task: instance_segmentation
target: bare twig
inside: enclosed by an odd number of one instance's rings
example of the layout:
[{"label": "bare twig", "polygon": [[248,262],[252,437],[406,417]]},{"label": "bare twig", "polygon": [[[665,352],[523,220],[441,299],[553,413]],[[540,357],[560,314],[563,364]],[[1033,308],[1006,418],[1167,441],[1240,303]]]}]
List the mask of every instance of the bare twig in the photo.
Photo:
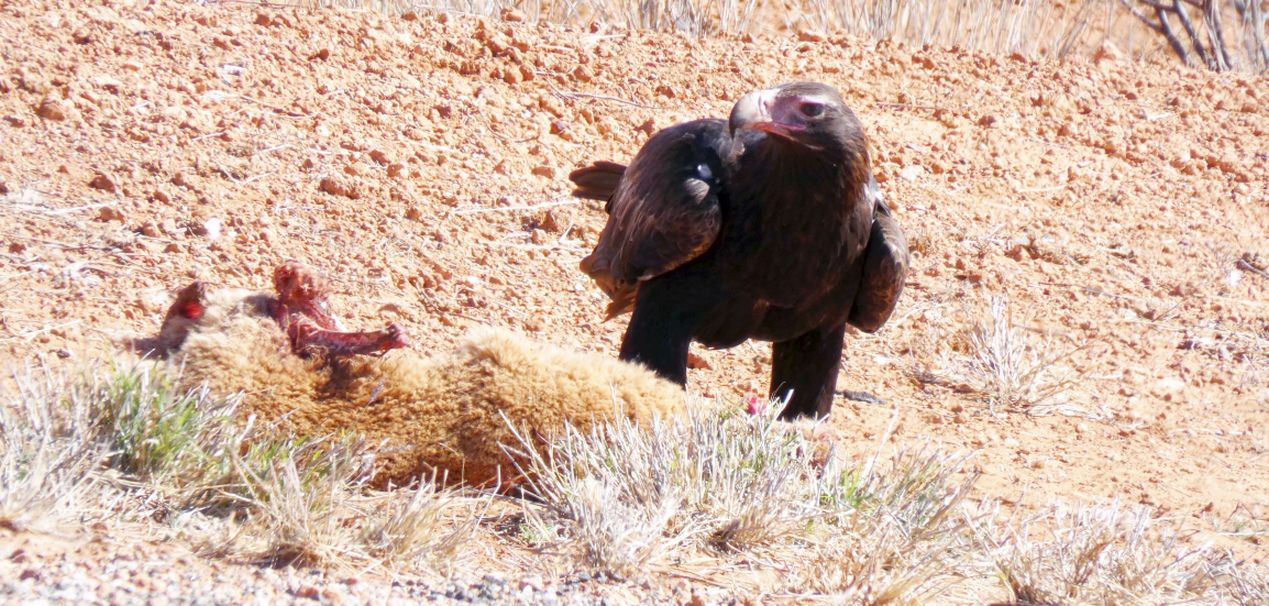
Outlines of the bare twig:
[{"label": "bare twig", "polygon": [[[1130,14],[1137,18],[1140,22],[1156,32],[1167,35],[1161,24],[1153,21],[1133,4],[1131,0],[1120,0],[1121,4],[1128,10]],[[1179,55],[1184,53],[1183,48]]]},{"label": "bare twig", "polygon": [[[1242,39],[1239,46],[1243,52],[1238,57],[1230,53],[1221,9],[1226,5],[1219,0],[1120,0],[1120,4],[1141,23],[1164,36],[1170,48],[1186,65],[1191,65],[1190,52],[1195,53],[1206,67],[1215,71],[1227,71],[1239,66],[1257,71],[1264,70],[1269,64],[1269,47],[1264,42],[1264,17],[1256,18],[1262,10],[1259,2],[1248,3],[1232,0],[1227,1],[1241,17]],[[1177,18],[1189,41],[1189,50],[1174,30],[1171,20],[1172,15]],[[1189,8],[1201,11],[1202,32],[1191,17]],[[1148,16],[1142,11],[1142,7],[1152,10],[1155,18]]]},{"label": "bare twig", "polygon": [[451,211],[447,214],[459,216],[497,212],[504,212],[527,211],[578,204],[581,200],[573,199],[565,199],[534,205],[520,205],[497,207],[460,209]]},{"label": "bare twig", "polygon": [[1250,17],[1246,14],[1242,14],[1244,23],[1248,24],[1259,51],[1260,59],[1260,64],[1259,66],[1261,71],[1269,70],[1269,43],[1266,42],[1265,33],[1265,25],[1269,20],[1263,11],[1263,5],[1259,2],[1249,2],[1249,9]]},{"label": "bare twig", "polygon": [[1173,7],[1172,12],[1177,15],[1182,25],[1190,39],[1192,47],[1204,64],[1211,68],[1216,69],[1215,64],[1211,58],[1208,51],[1204,46],[1185,8],[1185,3],[1181,0],[1173,0]]},{"label": "bare twig", "polygon": [[1209,43],[1212,47],[1213,54],[1221,71],[1226,71],[1232,68],[1232,62],[1225,43],[1219,5],[1213,0],[1204,0],[1204,19],[1207,26],[1209,37]]},{"label": "bare twig", "polygon": [[651,109],[656,110],[661,108],[654,106],[647,105],[613,96],[572,91],[563,91],[550,86],[552,94],[561,98],[569,100],[584,99],[591,99],[608,101],[644,109]]}]

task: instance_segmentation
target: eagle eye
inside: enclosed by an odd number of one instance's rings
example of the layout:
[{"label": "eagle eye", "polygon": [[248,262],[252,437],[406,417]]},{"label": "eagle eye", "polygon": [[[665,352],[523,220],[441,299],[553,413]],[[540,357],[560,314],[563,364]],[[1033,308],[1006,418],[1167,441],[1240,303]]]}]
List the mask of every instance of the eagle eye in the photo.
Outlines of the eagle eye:
[{"label": "eagle eye", "polygon": [[815,102],[804,102],[799,105],[799,110],[804,116],[813,118],[823,114],[823,104]]}]

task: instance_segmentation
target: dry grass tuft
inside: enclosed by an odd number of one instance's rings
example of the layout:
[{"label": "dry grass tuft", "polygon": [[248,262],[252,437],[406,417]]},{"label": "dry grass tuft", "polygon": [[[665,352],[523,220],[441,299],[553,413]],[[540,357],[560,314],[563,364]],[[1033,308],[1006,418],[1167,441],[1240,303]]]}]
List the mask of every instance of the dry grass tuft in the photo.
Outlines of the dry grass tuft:
[{"label": "dry grass tuft", "polygon": [[685,421],[657,422],[645,429],[623,419],[599,425],[586,434],[570,429],[540,452],[522,443],[531,493],[541,506],[526,505],[526,523],[538,538],[548,535],[547,547],[574,554],[583,566],[626,577],[702,553],[720,569],[752,557],[781,563],[783,580],[758,582],[763,590],[805,592],[885,603],[914,600],[940,585],[951,573],[946,556],[963,522],[954,513],[975,478],[955,479],[960,460],[942,455],[901,455],[884,467],[848,468],[824,446],[806,439],[797,427],[776,421],[779,405],[767,411],[752,417],[737,413],[696,410]]},{"label": "dry grass tuft", "polygon": [[[622,417],[583,432],[571,427],[539,450],[520,444],[530,499],[508,499],[509,511],[521,514],[520,534],[546,568],[586,567],[622,576],[674,574],[723,583],[743,592],[835,603],[910,604],[940,596],[977,594],[979,601],[1007,598],[1017,603],[1144,603],[1265,604],[1269,573],[1199,545],[1142,509],[1060,507],[1021,523],[998,523],[998,509],[975,515],[962,505],[977,476],[962,472],[962,458],[938,453],[904,452],[855,464],[840,459],[802,426],[777,422],[778,405],[755,416],[699,407],[687,418],[638,426]],[[0,408],[0,520],[6,528],[39,528],[76,519],[168,525],[204,555],[278,565],[304,565],[408,573],[467,570],[494,495],[439,488],[436,478],[421,478],[418,486],[379,492],[366,489],[367,446],[351,436],[293,437],[233,416],[233,400],[209,399],[204,391],[174,391],[170,377],[142,364],[79,381],[29,373],[18,379],[19,393]]]},{"label": "dry grass tuft", "polygon": [[1044,410],[1072,386],[1074,381],[1064,376],[1058,365],[1076,352],[1075,348],[1046,353],[1012,322],[1006,297],[994,297],[989,301],[987,314],[977,317],[967,334],[969,356],[963,367],[966,379],[987,399],[990,406],[1036,414]]},{"label": "dry grass tuft", "polygon": [[1154,0],[1119,0],[1120,4],[1144,25],[1163,37],[1176,56],[1186,65],[1202,65],[1216,71],[1242,70],[1256,72],[1269,71],[1269,45],[1266,41],[1266,27],[1269,22],[1269,13],[1260,1],[1226,0],[1175,0],[1171,2],[1158,2]]},{"label": "dry grass tuft", "polygon": [[1188,561],[1195,553],[1191,552],[1174,559],[1170,556],[1176,538],[1170,536],[1158,542],[1144,541],[1149,521],[1143,511],[1128,515],[1114,508],[1059,511],[1053,520],[1049,538],[1033,540],[1030,535],[1031,529],[1025,525],[1019,530],[1015,540],[998,551],[996,567],[1017,602],[1048,603],[1074,599],[1111,603],[1142,597],[1136,594],[1143,586],[1144,577],[1149,576],[1167,583],[1167,587],[1153,584],[1146,587],[1160,597],[1186,587],[1196,571],[1195,565]]},{"label": "dry grass tuft", "polygon": [[757,0],[642,0],[638,2],[619,2],[611,0],[583,0],[567,1],[545,0],[518,2],[507,0],[310,0],[308,4],[315,8],[341,7],[395,13],[427,11],[488,16],[500,16],[514,10],[526,20],[535,22],[540,21],[569,25],[585,25],[591,22],[605,23],[623,27],[664,31],[679,31],[695,35],[744,32],[748,30],[758,8]]},{"label": "dry grass tuft", "polygon": [[353,560],[358,554],[348,546],[346,529],[360,512],[349,508],[357,489],[369,478],[369,467],[356,445],[338,444],[317,452],[315,457],[298,461],[293,456],[281,457],[261,473],[240,462],[234,462],[249,487],[250,522],[255,535],[266,538],[267,548],[259,557],[271,565],[296,565],[313,566],[337,564]]},{"label": "dry grass tuft", "polygon": [[480,521],[492,503],[492,495],[464,496],[461,492],[441,489],[433,477],[432,481],[423,478],[415,489],[405,488],[378,493],[367,498],[368,521],[359,538],[371,556],[390,562],[407,562],[422,558],[435,567],[451,566],[459,561],[458,557],[466,544],[475,534]]},{"label": "dry grass tuft", "polygon": [[[1160,3],[1149,0],[1077,0],[1065,3],[1040,0],[950,2],[941,0],[803,0],[762,4],[754,0],[642,0],[634,3],[611,0],[543,0],[514,2],[510,0],[309,0],[303,5],[314,8],[336,7],[389,13],[438,12],[499,17],[513,13],[519,19],[577,26],[601,23],[625,28],[683,32],[694,36],[759,31],[780,23],[793,31],[842,32],[865,38],[896,41],[916,45],[956,47],[998,54],[1017,53],[1028,56],[1056,59],[1078,54],[1094,54],[1109,45],[1138,54],[1174,53],[1182,62],[1221,70],[1236,69],[1259,73],[1269,69],[1269,47],[1264,40],[1269,14],[1258,2],[1182,0]],[[1184,22],[1193,56],[1182,41],[1180,26],[1159,15],[1187,15],[1185,5],[1196,14],[1195,23]],[[1210,3],[1215,10],[1204,10]]]},{"label": "dry grass tuft", "polygon": [[492,496],[465,497],[422,481],[420,488],[377,493],[364,488],[372,461],[365,444],[351,436],[291,436],[237,415],[237,398],[214,399],[205,388],[182,392],[162,369],[145,362],[75,379],[28,373],[17,378],[18,395],[0,406],[0,525],[17,529],[44,529],[94,510],[92,500],[112,502],[95,514],[130,520],[167,520],[203,547],[201,552],[226,557],[250,556],[271,564],[337,565],[389,561],[406,566],[439,565],[454,559],[460,545],[471,537]]},{"label": "dry grass tuft", "polygon": [[94,474],[106,452],[96,440],[91,394],[82,389],[67,390],[65,377],[30,369],[15,377],[16,395],[0,403],[0,527],[15,530],[53,530],[63,521],[73,517],[94,480]]},{"label": "dry grass tuft", "polygon": [[1015,604],[1054,604],[1263,603],[1267,577],[1232,560],[1230,555],[1202,546],[1192,547],[1171,525],[1153,517],[1148,508],[1128,510],[1115,504],[1103,507],[1055,507],[1015,527],[995,528],[990,520],[977,526],[975,536],[984,554]]},{"label": "dry grass tuft", "polygon": [[945,324],[963,327],[949,332],[932,331],[933,342],[920,350],[913,372],[918,381],[947,385],[959,391],[977,394],[991,411],[1020,412],[1038,416],[1061,414],[1092,417],[1095,413],[1074,406],[1067,398],[1076,385],[1075,371],[1065,365],[1083,347],[1078,346],[1056,346],[1052,343],[1041,343],[1014,322],[1005,296],[993,296],[982,306],[968,308]]},{"label": "dry grass tuft", "polygon": [[960,457],[936,453],[901,452],[879,470],[851,470],[831,460],[824,475],[839,478],[829,486],[836,492],[820,497],[827,511],[835,511],[811,542],[803,564],[792,569],[790,585],[807,587],[842,602],[875,604],[908,603],[936,594],[964,575],[963,555],[955,552],[967,527],[959,509],[978,475],[970,473],[958,479],[963,461]]},{"label": "dry grass tuft", "polygon": [[1269,604],[1269,569],[1262,565],[1258,569],[1243,565],[1227,555],[1204,562],[1204,571],[1213,581],[1217,589],[1218,603],[1235,604],[1239,606],[1249,606]]},{"label": "dry grass tuft", "polygon": [[581,26],[596,22],[634,29],[684,32],[693,36],[758,31],[778,22],[793,30],[838,31],[875,40],[896,40],[918,45],[956,46],[982,51],[1063,57],[1088,43],[1083,40],[1090,22],[1118,6],[1104,0],[1082,0],[1068,6],[1041,0],[956,2],[933,2],[929,0],[802,0],[774,5],[763,5],[754,0],[646,0],[638,2],[617,2],[610,0],[512,2],[505,0],[310,0],[309,5],[317,8],[340,7],[395,13],[429,11],[490,16],[499,16],[512,9],[520,12],[526,20]]}]

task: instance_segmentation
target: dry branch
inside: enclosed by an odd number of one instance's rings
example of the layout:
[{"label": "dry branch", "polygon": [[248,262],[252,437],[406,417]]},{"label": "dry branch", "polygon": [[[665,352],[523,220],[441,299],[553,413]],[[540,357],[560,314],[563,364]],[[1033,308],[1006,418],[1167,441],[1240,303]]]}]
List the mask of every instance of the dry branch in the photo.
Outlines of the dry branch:
[{"label": "dry branch", "polygon": [[[1216,0],[1120,0],[1120,4],[1141,23],[1164,36],[1170,48],[1186,65],[1192,65],[1190,57],[1191,50],[1209,70],[1228,71],[1241,67],[1255,71],[1263,71],[1269,67],[1269,47],[1265,43],[1265,19],[1259,2],[1245,3],[1239,0],[1228,0],[1226,4]],[[1230,53],[1226,28],[1221,11],[1227,6],[1239,15],[1242,42],[1236,48],[1242,48],[1242,55]],[[1189,48],[1182,42],[1171,21],[1175,16],[1189,41]],[[1201,18],[1198,22],[1191,18],[1190,8],[1198,10]],[[1153,17],[1149,16],[1143,8],[1153,12]]]}]

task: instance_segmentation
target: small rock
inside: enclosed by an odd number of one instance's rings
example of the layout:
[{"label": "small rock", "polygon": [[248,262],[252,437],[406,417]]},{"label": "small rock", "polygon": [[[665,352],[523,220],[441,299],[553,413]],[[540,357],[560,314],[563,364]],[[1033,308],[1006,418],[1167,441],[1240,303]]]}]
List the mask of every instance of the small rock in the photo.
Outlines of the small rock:
[{"label": "small rock", "polygon": [[553,233],[557,233],[561,230],[556,214],[549,210],[545,212],[539,224],[542,230]]},{"label": "small rock", "polygon": [[102,207],[98,212],[97,221],[103,222],[116,221],[123,222],[125,218],[121,211],[115,208],[107,206],[108,207]]},{"label": "small rock", "polygon": [[1174,377],[1165,377],[1158,380],[1156,384],[1157,390],[1163,392],[1175,392],[1183,390],[1186,386],[1186,383],[1181,379]]},{"label": "small rock", "polygon": [[916,165],[911,165],[901,169],[899,172],[899,177],[906,181],[915,181],[920,175],[922,171],[921,167]]},{"label": "small rock", "polygon": [[823,34],[816,32],[803,30],[798,32],[798,40],[804,42],[820,42],[824,40]]},{"label": "small rock", "polygon": [[223,220],[214,217],[207,220],[203,223],[203,234],[210,240],[217,240],[221,236],[223,225]]},{"label": "small rock", "polygon": [[688,368],[693,369],[712,369],[711,365],[706,360],[695,353],[689,352],[688,357]]},{"label": "small rock", "polygon": [[99,172],[90,180],[88,184],[90,187],[112,193],[116,192],[116,183],[107,174]]},{"label": "small rock", "polygon": [[113,94],[119,94],[122,87],[122,85],[119,80],[107,75],[103,75],[94,78],[94,82],[96,85]]},{"label": "small rock", "polygon": [[545,165],[540,165],[535,167],[531,170],[532,174],[550,179],[555,178],[555,171],[553,167]]},{"label": "small rock", "polygon": [[526,21],[524,13],[512,8],[504,8],[501,13],[501,19],[506,22],[519,23]]},{"label": "small rock", "polygon": [[865,391],[849,390],[842,390],[840,391],[846,399],[876,405],[886,405],[885,401],[877,396]]},{"label": "small rock", "polygon": [[52,121],[61,121],[66,118],[66,114],[61,102],[51,97],[46,96],[41,102],[36,110],[37,115],[44,119]]},{"label": "small rock", "polygon": [[1116,45],[1109,41],[1105,41],[1094,53],[1093,58],[1095,63],[1099,63],[1105,60],[1120,61],[1123,59],[1123,53]]},{"label": "small rock", "polygon": [[333,606],[341,606],[347,602],[346,596],[343,592],[339,591],[332,587],[327,587],[321,591],[320,599],[323,604],[329,604]]},{"label": "small rock", "polygon": [[348,187],[331,177],[327,177],[322,179],[319,185],[319,189],[326,193],[346,197],[352,199],[356,199],[360,198],[360,194],[354,190]]}]

